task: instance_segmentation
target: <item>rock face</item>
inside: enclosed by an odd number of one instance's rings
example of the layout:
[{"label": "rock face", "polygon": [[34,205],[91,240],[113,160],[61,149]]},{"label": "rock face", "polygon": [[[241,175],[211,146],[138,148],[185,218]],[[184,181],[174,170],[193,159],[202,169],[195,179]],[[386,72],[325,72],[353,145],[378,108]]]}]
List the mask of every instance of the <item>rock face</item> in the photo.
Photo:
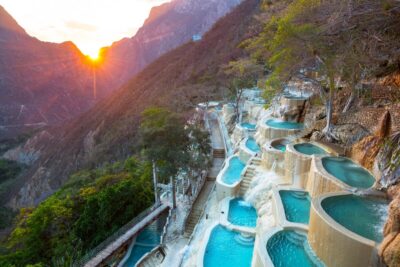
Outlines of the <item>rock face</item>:
[{"label": "rock face", "polygon": [[148,18],[133,38],[127,38],[115,43],[111,46],[103,49],[104,65],[102,68],[109,76],[114,77],[110,87],[120,86],[154,60],[166,52],[183,44],[191,40],[193,35],[202,35],[209,30],[218,19],[228,13],[234,7],[242,1],[240,0],[175,0],[152,9]]}]

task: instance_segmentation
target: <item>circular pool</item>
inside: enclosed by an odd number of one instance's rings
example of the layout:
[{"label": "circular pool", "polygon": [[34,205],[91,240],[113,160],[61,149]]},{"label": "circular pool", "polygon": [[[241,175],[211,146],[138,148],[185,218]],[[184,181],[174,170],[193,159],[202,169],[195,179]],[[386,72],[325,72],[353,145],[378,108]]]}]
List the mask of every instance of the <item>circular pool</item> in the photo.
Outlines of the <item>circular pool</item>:
[{"label": "circular pool", "polygon": [[384,200],[376,199],[349,194],[345,195],[332,196],[322,200],[321,205],[325,212],[338,223],[354,233],[379,243],[383,238],[383,229],[388,213],[388,203]]},{"label": "circular pool", "polygon": [[295,122],[283,121],[275,119],[270,119],[266,121],[266,125],[273,128],[280,129],[298,129],[296,130],[302,129],[304,128],[304,124]]},{"label": "circular pool", "polygon": [[310,143],[301,143],[299,144],[295,144],[294,146],[295,150],[303,154],[308,155],[323,155],[328,153],[323,149],[320,147]]},{"label": "circular pool", "polygon": [[363,188],[369,188],[374,184],[375,180],[373,176],[365,169],[359,165],[355,163],[349,159],[342,157],[326,157],[322,159],[322,164],[324,168],[327,172],[346,184],[352,187]]},{"label": "circular pool", "polygon": [[246,123],[242,123],[240,124],[241,126],[242,127],[249,130],[254,130],[256,129],[256,125],[254,124],[249,123],[245,122]]}]

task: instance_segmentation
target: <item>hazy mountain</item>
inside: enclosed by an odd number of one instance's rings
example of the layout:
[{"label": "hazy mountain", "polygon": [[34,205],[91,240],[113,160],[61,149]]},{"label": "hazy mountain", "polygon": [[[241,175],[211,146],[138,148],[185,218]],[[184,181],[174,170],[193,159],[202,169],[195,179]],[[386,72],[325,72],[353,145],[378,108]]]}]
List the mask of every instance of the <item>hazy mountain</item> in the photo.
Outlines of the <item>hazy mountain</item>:
[{"label": "hazy mountain", "polygon": [[243,40],[256,34],[261,28],[259,24],[252,16],[258,11],[258,0],[246,0],[233,11],[214,25],[212,29],[204,35],[202,40],[198,42],[189,42],[162,56],[147,67],[136,76],[109,97],[101,101],[90,110],[62,127],[47,129],[29,140],[25,145],[8,152],[6,156],[11,159],[22,160],[30,160],[32,165],[29,171],[25,174],[17,187],[9,192],[10,206],[19,207],[38,203],[57,189],[65,182],[70,174],[77,170],[96,166],[102,163],[124,158],[132,153],[137,142],[137,130],[140,114],[146,107],[153,105],[166,105],[180,112],[185,112],[193,108],[194,104],[215,94],[217,84],[223,84],[226,79],[219,71],[220,65],[242,56],[243,50],[237,47]]},{"label": "hazy mountain", "polygon": [[0,128],[0,136],[11,135],[19,131],[24,125],[31,124],[37,125],[52,124],[75,116],[85,110],[93,104],[92,83],[90,79],[91,69],[85,62],[85,58],[73,43],[69,42],[58,44],[43,42],[29,36],[5,10],[0,5]]},{"label": "hazy mountain", "polygon": [[43,42],[29,36],[25,30],[0,6],[0,96],[0,139],[17,134],[28,128],[57,124],[71,118],[89,109],[94,103],[122,85],[151,62],[166,52],[188,41],[195,34],[203,34],[214,24],[216,20],[232,9],[241,0],[176,0],[153,8],[147,20],[134,37],[124,39],[103,50],[103,62],[94,70],[87,60],[72,42],[58,44]]},{"label": "hazy mountain", "polygon": [[228,12],[242,0],[175,0],[152,9],[148,18],[139,30],[134,37],[124,39],[103,50],[103,55],[105,60],[102,67],[107,76],[113,77],[112,83],[111,87],[116,86],[120,86],[154,60],[166,52],[190,40],[193,35],[201,35],[208,31],[217,20]]}]

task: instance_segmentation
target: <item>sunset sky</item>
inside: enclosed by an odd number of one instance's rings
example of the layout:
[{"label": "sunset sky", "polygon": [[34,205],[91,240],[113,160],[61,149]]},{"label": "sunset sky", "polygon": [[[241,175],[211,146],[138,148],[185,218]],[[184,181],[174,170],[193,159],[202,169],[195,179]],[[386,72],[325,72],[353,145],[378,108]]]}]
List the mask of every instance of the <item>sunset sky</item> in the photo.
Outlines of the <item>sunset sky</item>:
[{"label": "sunset sky", "polygon": [[156,6],[164,2],[169,2],[169,0],[0,0],[0,4],[6,9],[29,34],[43,41],[60,42],[71,40],[81,49],[83,53],[95,57],[101,47],[110,45],[113,42],[123,38],[133,36],[143,23],[147,17],[152,6]]}]

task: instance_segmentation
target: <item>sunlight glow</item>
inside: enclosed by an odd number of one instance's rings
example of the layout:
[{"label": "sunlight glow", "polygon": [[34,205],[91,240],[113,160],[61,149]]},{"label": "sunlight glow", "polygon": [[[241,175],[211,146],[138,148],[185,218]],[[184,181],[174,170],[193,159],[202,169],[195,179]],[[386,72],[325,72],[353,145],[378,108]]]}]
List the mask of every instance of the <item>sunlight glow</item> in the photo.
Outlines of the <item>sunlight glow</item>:
[{"label": "sunlight glow", "polygon": [[56,0],[0,0],[0,4],[6,9],[29,34],[43,41],[56,42],[73,41],[85,55],[89,55],[92,58],[98,58],[98,52],[101,47],[108,46],[114,42],[126,37],[132,37],[141,26],[149,14],[151,7],[159,5],[170,0]]}]

